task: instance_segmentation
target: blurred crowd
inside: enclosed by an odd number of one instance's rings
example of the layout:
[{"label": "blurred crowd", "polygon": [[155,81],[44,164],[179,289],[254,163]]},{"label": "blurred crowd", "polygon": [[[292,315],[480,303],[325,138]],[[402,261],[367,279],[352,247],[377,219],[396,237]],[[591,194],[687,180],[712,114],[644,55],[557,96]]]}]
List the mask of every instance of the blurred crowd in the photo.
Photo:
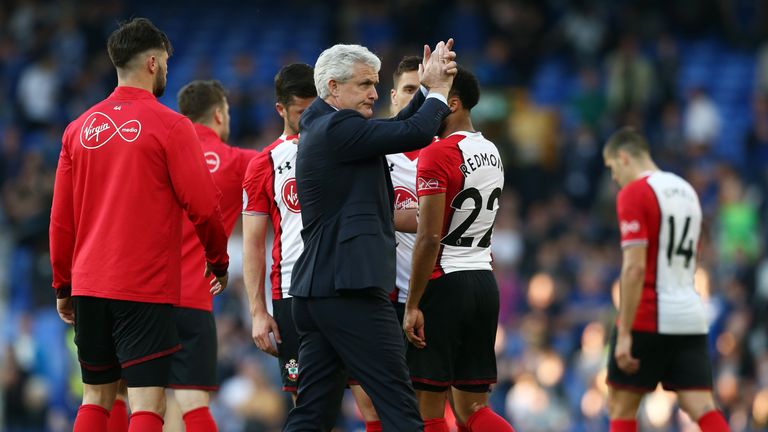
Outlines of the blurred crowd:
[{"label": "blurred crowd", "polygon": [[[506,184],[493,238],[494,262],[502,299],[497,342],[499,381],[492,392],[492,406],[521,431],[607,431],[605,371],[606,345],[615,315],[621,257],[614,206],[616,189],[602,163],[602,140],[618,126],[632,124],[646,132],[659,166],[683,175],[698,191],[706,216],[696,284],[709,313],[715,396],[735,432],[768,429],[768,253],[764,225],[768,211],[768,2],[763,0],[480,0],[329,1],[319,6],[312,1],[252,2],[246,12],[235,9],[237,2],[162,2],[8,0],[0,3],[0,429],[11,431],[66,431],[80,402],[79,371],[70,331],[57,317],[51,288],[47,233],[54,176],[63,129],[70,120],[110,93],[117,81],[104,42],[120,18],[145,15],[165,30],[192,16],[199,20],[168,35],[180,48],[169,63],[169,90],[161,101],[175,108],[175,65],[188,65],[189,78],[219,78],[228,86],[233,123],[231,144],[254,148],[264,147],[281,132],[274,109],[270,66],[296,60],[313,64],[321,49],[336,42],[357,42],[369,47],[383,59],[377,114],[387,116],[391,71],[403,55],[420,53],[420,44],[454,36],[460,62],[477,73],[484,93],[474,113],[475,126],[497,145],[505,160]],[[291,402],[280,390],[277,362],[258,351],[250,339],[250,321],[240,273],[242,241],[236,230],[230,244],[232,267],[230,287],[215,303],[219,339],[219,373],[222,386],[211,407],[222,431],[278,431]],[[214,50],[195,49],[196,29],[219,28],[205,19],[238,20],[247,26],[251,13],[269,21],[276,13],[296,27],[308,27],[313,16],[323,20],[313,41],[266,31],[251,41],[212,33]],[[642,430],[694,431],[698,428],[677,409],[674,395],[660,389],[646,398],[640,414]],[[351,400],[345,400],[338,430],[362,430],[362,424]],[[273,53],[245,48],[272,42],[271,34],[296,51]],[[293,20],[302,9],[311,16]]]}]

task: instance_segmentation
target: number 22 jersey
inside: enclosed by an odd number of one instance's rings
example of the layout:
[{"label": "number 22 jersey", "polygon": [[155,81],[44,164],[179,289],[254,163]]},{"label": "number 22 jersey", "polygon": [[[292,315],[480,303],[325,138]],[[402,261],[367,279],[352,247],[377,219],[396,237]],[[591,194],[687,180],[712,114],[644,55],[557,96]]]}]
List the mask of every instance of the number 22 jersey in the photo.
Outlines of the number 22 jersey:
[{"label": "number 22 jersey", "polygon": [[633,324],[632,330],[665,334],[704,334],[708,331],[703,304],[694,288],[694,275],[696,267],[696,255],[701,229],[702,213],[697,194],[690,184],[675,174],[659,171],[645,173],[638,179],[625,185],[617,196],[617,212],[621,234],[621,246],[625,248],[641,245],[646,246],[646,271],[640,302]]},{"label": "number 22 jersey", "polygon": [[496,146],[477,132],[462,132],[454,133],[429,145],[420,151],[417,173],[417,193],[419,197],[428,195],[444,193],[446,197],[440,251],[431,278],[434,279],[448,273],[470,270],[491,270],[491,236],[504,181],[503,166]]}]

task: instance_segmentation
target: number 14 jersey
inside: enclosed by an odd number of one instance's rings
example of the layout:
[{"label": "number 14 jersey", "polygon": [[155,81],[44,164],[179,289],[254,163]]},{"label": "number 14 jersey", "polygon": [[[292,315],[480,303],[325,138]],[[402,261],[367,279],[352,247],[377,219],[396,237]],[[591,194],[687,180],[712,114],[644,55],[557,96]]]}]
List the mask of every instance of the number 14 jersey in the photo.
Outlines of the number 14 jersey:
[{"label": "number 14 jersey", "polygon": [[470,270],[491,270],[491,236],[504,181],[503,166],[496,146],[477,132],[456,132],[433,143],[420,151],[417,173],[417,193],[419,197],[442,193],[446,195],[440,252],[431,278],[434,279],[448,273]]},{"label": "number 14 jersey", "polygon": [[657,171],[647,173],[622,188],[617,197],[617,211],[621,234],[622,248],[646,245],[646,270],[641,299],[633,325],[633,330],[666,334],[704,334],[708,331],[703,304],[694,287],[694,275],[696,267],[696,254],[701,231],[702,213],[697,194],[690,184],[677,175],[666,172]]}]

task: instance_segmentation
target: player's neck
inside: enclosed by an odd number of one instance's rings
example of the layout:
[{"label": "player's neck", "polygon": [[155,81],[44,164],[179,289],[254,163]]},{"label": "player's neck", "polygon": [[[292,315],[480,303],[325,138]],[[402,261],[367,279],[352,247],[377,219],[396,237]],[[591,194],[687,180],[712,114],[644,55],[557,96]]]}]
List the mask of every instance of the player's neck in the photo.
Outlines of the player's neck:
[{"label": "player's neck", "polygon": [[218,136],[220,140],[224,141],[222,132],[221,127],[211,122],[201,122],[200,124],[210,129]]},{"label": "player's neck", "polygon": [[643,161],[645,162],[638,163],[634,170],[633,178],[638,179],[646,176],[651,173],[655,172],[660,170],[657,165],[651,161]]},{"label": "player's neck", "polygon": [[462,117],[458,118],[450,118],[454,116],[449,116],[445,121],[446,125],[440,135],[440,138],[444,138],[454,133],[464,131],[475,132],[473,125],[469,116]]},{"label": "player's neck", "polygon": [[290,128],[287,127],[283,129],[282,136],[286,137],[291,136],[298,135],[298,132],[295,131]]},{"label": "player's neck", "polygon": [[154,81],[151,77],[147,78],[139,76],[136,74],[127,74],[123,76],[118,75],[118,86],[123,87],[132,87],[142,89],[147,91],[153,94],[154,86]]}]

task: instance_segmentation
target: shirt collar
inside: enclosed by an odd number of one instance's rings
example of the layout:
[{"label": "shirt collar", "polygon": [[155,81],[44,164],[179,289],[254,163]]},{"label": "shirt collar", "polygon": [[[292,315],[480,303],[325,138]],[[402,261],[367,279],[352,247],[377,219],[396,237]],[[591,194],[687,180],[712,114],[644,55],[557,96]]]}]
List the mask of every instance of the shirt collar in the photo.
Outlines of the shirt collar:
[{"label": "shirt collar", "polygon": [[138,99],[149,99],[156,100],[156,97],[150,92],[146,90],[135,87],[123,86],[117,86],[113,92],[110,96],[110,98],[121,99],[125,100]]},{"label": "shirt collar", "polygon": [[218,135],[214,130],[207,126],[198,123],[194,123],[194,127],[198,136],[201,141],[214,139],[220,141],[220,137]]}]

